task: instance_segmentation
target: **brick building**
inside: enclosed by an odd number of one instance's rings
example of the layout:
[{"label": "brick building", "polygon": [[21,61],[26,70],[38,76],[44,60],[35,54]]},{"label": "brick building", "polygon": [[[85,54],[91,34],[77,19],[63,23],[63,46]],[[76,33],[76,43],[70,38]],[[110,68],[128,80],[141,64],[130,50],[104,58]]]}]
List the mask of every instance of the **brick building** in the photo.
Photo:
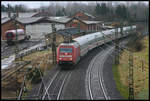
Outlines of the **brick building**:
[{"label": "brick building", "polygon": [[94,20],[96,18],[94,16],[85,12],[81,11],[78,12],[73,15],[69,17],[71,18],[75,18],[74,17],[78,18],[82,20]]},{"label": "brick building", "polygon": [[80,27],[80,29],[85,31],[86,32],[92,32],[101,30],[101,27],[103,23],[103,21],[94,21],[82,20],[78,18],[75,17],[66,22],[66,25],[65,23],[66,28],[69,27]]},{"label": "brick building", "polygon": [[[11,30],[15,29],[15,27],[12,20],[9,18],[3,18],[5,19],[1,20],[1,39],[4,40],[5,40],[5,33],[7,30]],[[18,24],[19,29],[24,29],[25,31],[25,25],[17,21],[17,26]]]}]

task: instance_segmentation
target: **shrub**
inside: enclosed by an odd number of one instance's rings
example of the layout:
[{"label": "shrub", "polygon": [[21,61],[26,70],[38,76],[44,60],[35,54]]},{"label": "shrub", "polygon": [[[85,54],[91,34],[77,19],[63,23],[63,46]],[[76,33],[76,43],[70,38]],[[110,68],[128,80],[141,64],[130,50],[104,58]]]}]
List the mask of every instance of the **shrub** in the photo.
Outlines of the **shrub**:
[{"label": "shrub", "polygon": [[27,80],[31,80],[31,82],[32,84],[36,84],[40,82],[41,82],[40,72],[39,72],[37,68],[35,68],[32,72],[31,71],[27,77]]}]

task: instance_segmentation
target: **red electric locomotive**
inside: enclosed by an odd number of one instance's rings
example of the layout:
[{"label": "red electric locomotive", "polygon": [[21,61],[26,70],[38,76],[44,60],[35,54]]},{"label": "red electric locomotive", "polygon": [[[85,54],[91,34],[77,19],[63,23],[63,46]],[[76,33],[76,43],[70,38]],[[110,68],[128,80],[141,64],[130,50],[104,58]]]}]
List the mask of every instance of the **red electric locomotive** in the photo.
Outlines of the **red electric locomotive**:
[{"label": "red electric locomotive", "polygon": [[80,59],[80,48],[78,43],[76,42],[71,43],[67,44],[69,43],[63,43],[58,46],[57,51],[57,64],[60,64],[58,65],[65,63],[76,64]]}]

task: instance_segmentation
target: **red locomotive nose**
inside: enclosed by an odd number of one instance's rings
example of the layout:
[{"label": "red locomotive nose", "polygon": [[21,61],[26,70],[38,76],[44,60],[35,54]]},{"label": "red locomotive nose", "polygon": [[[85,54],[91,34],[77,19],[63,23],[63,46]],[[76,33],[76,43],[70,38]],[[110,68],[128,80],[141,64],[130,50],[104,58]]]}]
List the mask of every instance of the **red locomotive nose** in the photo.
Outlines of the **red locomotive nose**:
[{"label": "red locomotive nose", "polygon": [[7,32],[6,34],[6,38],[8,39],[12,39],[16,36],[11,32]]}]

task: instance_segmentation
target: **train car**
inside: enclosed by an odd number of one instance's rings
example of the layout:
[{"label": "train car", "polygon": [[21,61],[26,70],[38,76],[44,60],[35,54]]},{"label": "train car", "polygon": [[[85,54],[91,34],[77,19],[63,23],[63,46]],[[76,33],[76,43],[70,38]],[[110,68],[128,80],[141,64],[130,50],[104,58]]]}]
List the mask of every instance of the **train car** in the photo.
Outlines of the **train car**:
[{"label": "train car", "polygon": [[[12,45],[16,39],[16,30],[9,30],[5,32],[5,35],[7,42],[8,45]],[[17,40],[19,41],[23,40],[28,39],[31,37],[26,35],[24,30],[22,29],[17,29]]]},{"label": "train car", "polygon": [[[79,61],[81,57],[85,56],[88,52],[89,51],[98,46],[104,44],[113,40],[115,40],[115,29],[110,29],[112,30],[107,30],[100,32],[98,32],[82,36],[78,37],[72,40],[75,42],[69,43],[62,43],[58,46],[57,51],[57,63],[59,64],[68,63],[75,64]],[[131,27],[123,27],[123,31],[126,37],[126,35],[128,35],[129,30],[130,32]],[[120,34],[121,30],[122,29],[118,28],[118,38],[124,37],[124,36]],[[136,28],[136,26],[133,26],[133,30],[137,29]]]},{"label": "train car", "polygon": [[62,43],[58,46],[57,51],[57,63],[60,65],[66,63],[72,64],[76,64],[80,59],[80,48],[78,43],[76,42],[72,42],[74,43]]},{"label": "train car", "polygon": [[[101,32],[96,32],[96,33],[83,36],[73,39],[75,41],[72,43],[63,43],[58,46],[57,51],[57,64],[60,64],[58,65],[66,63],[76,64],[80,59],[82,57],[87,54],[88,51],[91,50],[97,46],[104,43],[102,42],[103,36]],[[95,41],[96,40],[98,41]]]}]

